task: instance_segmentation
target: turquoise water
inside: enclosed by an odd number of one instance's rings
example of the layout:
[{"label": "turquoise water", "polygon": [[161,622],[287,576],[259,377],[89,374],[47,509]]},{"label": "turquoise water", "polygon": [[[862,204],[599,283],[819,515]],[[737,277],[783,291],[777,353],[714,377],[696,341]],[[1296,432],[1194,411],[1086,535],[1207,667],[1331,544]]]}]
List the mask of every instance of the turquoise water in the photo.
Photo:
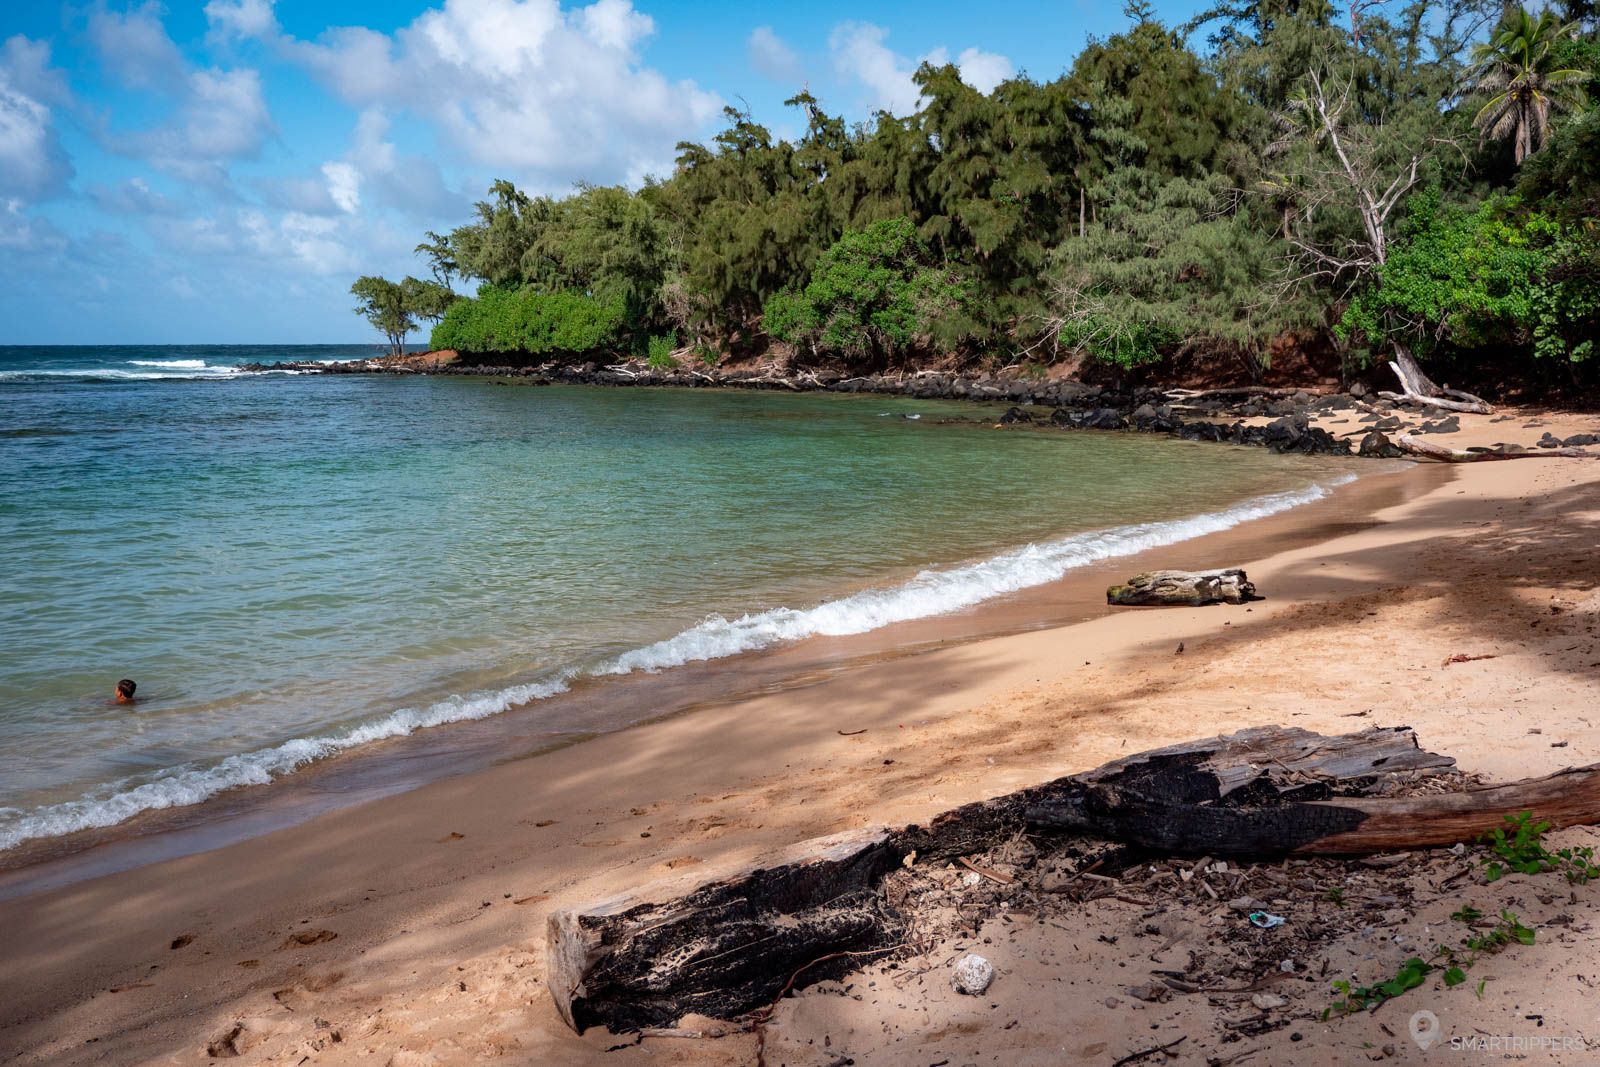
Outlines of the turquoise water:
[{"label": "turquoise water", "polygon": [[[852,396],[497,385],[481,379],[240,375],[227,368],[244,360],[365,357],[368,347],[341,349],[0,349],[0,849],[261,783],[343,749],[559,694],[575,676],[666,669],[821,634],[847,634],[950,611],[1058,577],[1074,565],[1217,529],[1315,497],[1344,474],[1324,461],[1130,435],[992,430],[977,406]],[[107,705],[114,681],[136,678],[141,702],[130,709]]]}]

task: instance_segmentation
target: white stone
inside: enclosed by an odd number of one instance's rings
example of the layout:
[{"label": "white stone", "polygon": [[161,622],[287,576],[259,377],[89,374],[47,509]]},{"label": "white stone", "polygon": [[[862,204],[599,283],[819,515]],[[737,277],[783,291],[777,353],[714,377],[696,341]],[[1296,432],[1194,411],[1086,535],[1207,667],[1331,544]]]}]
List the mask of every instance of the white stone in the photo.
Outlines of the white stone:
[{"label": "white stone", "polygon": [[991,983],[995,973],[993,965],[985,958],[976,954],[967,954],[955,966],[953,984],[956,991],[963,994],[976,996],[984,993]]}]

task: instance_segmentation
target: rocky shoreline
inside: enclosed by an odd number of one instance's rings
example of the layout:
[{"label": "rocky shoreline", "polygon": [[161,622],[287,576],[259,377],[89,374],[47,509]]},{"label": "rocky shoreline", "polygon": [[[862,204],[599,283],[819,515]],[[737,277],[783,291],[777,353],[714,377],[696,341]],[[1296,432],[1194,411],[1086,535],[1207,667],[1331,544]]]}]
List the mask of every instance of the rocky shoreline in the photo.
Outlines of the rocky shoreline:
[{"label": "rocky shoreline", "polygon": [[[553,363],[529,366],[418,362],[415,356],[327,364],[288,362],[243,365],[240,371],[333,374],[444,375],[509,379],[528,385],[566,384],[843,392],[1011,404],[999,423],[1168,434],[1180,439],[1262,447],[1281,453],[1396,458],[1404,454],[1392,438],[1399,434],[1451,434],[1459,429],[1459,420],[1379,397],[1358,383],[1345,392],[1287,388],[1243,387],[1202,390],[1109,387],[1063,379],[1050,380],[1000,372],[968,376],[935,371],[853,376],[827,371],[781,373],[773,369],[657,368],[645,364]],[[1546,432],[1535,447],[1581,446],[1600,443],[1600,434],[1578,434],[1564,440]],[[1503,443],[1491,450],[1516,452],[1526,450],[1521,444]],[[1495,421],[1514,421],[1520,417],[1506,414]],[[1342,427],[1337,432],[1320,422]]]}]

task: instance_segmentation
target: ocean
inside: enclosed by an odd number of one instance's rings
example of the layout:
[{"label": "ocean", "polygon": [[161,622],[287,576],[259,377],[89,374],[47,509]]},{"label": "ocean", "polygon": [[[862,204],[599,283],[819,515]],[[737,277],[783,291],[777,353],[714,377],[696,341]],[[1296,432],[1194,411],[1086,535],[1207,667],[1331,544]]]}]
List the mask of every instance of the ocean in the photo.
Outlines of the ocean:
[{"label": "ocean", "polygon": [[[539,705],[584,680],[647,673],[955,612],[1061,578],[1075,567],[1208,533],[1312,501],[1352,476],[1348,463],[1133,435],[992,428],[998,407],[868,396],[520,385],[475,378],[238,373],[243,362],[365,358],[372,346],[0,347],[0,851],[261,785],[375,742],[412,735],[419,746],[447,737],[449,724]],[[116,680],[138,681],[138,704],[109,703]]]}]

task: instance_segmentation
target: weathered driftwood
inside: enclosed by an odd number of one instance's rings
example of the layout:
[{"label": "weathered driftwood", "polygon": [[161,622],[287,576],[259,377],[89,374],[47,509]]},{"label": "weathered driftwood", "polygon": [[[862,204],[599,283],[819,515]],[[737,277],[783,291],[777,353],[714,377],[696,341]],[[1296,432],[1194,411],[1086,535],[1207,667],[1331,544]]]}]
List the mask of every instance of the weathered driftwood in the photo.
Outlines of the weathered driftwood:
[{"label": "weathered driftwood", "polygon": [[[691,1011],[715,1018],[733,1018],[775,999],[784,982],[799,969],[831,953],[861,952],[888,945],[898,930],[897,918],[876,893],[882,875],[902,860],[887,832],[881,829],[847,834],[802,844],[764,867],[659,903],[651,902],[649,891],[584,910],[555,912],[547,922],[548,984],[560,1015],[578,1032],[600,1023],[615,1031],[671,1025]],[[829,975],[824,967],[809,976],[814,981]]]},{"label": "weathered driftwood", "polygon": [[1392,850],[1444,846],[1472,840],[1521,812],[1533,812],[1556,828],[1600,822],[1600,765],[1567,769],[1546,777],[1455,793],[1398,798],[1346,797],[1238,806],[1215,802],[1194,804],[1175,796],[1163,797],[1117,787],[1091,787],[1080,795],[1049,800],[1028,810],[1033,826],[1103,835],[1152,849],[1234,855],[1255,855],[1279,853],[1350,855]]},{"label": "weathered driftwood", "polygon": [[1255,587],[1240,568],[1216,571],[1196,572],[1165,570],[1137,574],[1124,584],[1110,586],[1107,591],[1107,604],[1130,606],[1150,605],[1173,606],[1200,606],[1218,603],[1241,604],[1257,598]]},{"label": "weathered driftwood", "polygon": [[1395,347],[1395,359],[1388,364],[1402,385],[1403,395],[1379,393],[1386,399],[1415,403],[1424,406],[1451,411],[1491,415],[1493,407],[1479,397],[1457,390],[1441,388],[1429,378],[1415,361],[1408,347],[1397,343]]},{"label": "weathered driftwood", "polygon": [[[1236,807],[1380,792],[1397,777],[1450,768],[1451,759],[1421,750],[1409,729],[1376,729],[1341,737],[1324,737],[1301,730],[1270,727],[1194,742],[1127,758],[1083,774],[945,813],[924,827],[859,832],[803,844],[754,870],[703,886],[684,896],[669,888],[644,889],[632,898],[552,915],[547,926],[549,988],[562,1017],[578,1031],[595,1024],[622,1031],[672,1025],[689,1012],[729,1019],[768,1005],[800,974],[800,985],[844,973],[864,955],[892,947],[903,938],[903,919],[878,890],[883,876],[915,851],[918,863],[950,863],[1059,817],[1070,801],[1119,795],[1155,798],[1179,808],[1222,804]],[[1086,836],[1064,839],[1063,849],[1084,858],[1122,855],[1127,849]],[[1295,823],[1282,843],[1258,832],[1253,839],[1261,852],[1279,853],[1302,844],[1307,833]],[[1213,833],[1204,842],[1176,843],[1181,851],[1238,852],[1212,844]],[[1131,840],[1150,835],[1134,820]]]},{"label": "weathered driftwood", "polygon": [[1319,397],[1333,394],[1332,390],[1322,388],[1246,386],[1236,386],[1202,389],[1174,388],[1166,390],[1163,395],[1172,400],[1191,400],[1243,396],[1278,398],[1287,398],[1302,394]]},{"label": "weathered driftwood", "polygon": [[1459,450],[1440,444],[1423,440],[1415,436],[1402,434],[1395,438],[1396,445],[1411,454],[1452,463],[1540,458],[1583,458],[1600,459],[1600,453],[1576,447],[1563,447],[1514,452]]}]

